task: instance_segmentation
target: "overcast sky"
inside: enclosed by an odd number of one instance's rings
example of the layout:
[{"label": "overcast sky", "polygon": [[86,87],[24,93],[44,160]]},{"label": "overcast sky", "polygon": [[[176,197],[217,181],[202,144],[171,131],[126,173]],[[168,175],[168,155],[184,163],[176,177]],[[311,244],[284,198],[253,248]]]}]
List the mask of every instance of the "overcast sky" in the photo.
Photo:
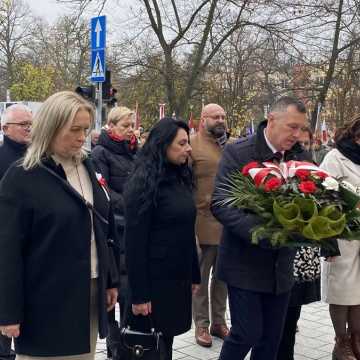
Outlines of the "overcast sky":
[{"label": "overcast sky", "polygon": [[[56,0],[25,0],[30,6],[34,14],[41,17],[46,19],[49,23],[53,23],[56,19],[59,16],[66,13],[69,13],[69,7],[67,7],[63,4],[59,4]],[[112,22],[112,18],[116,18],[118,20],[123,20],[127,17],[130,12],[129,10],[129,6],[134,4],[137,2],[134,0],[107,0],[107,4],[102,13],[102,15],[107,15],[109,24]],[[90,9],[89,18],[98,15],[95,9],[92,15]],[[114,9],[118,10],[114,13]]]},{"label": "overcast sky", "polygon": [[49,23],[52,23],[57,17],[65,12],[64,6],[62,6],[54,0],[27,0],[27,2],[30,6],[35,15],[42,17],[47,19]]}]

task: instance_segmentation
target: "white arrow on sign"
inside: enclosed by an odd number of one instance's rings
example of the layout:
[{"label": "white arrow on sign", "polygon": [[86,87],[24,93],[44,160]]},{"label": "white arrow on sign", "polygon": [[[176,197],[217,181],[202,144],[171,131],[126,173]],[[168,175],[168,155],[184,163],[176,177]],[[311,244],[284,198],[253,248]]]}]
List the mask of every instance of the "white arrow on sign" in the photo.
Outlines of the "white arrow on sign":
[{"label": "white arrow on sign", "polygon": [[92,77],[103,77],[105,76],[103,66],[101,62],[101,60],[98,52],[97,52],[94,64],[92,71]]},{"label": "white arrow on sign", "polygon": [[96,47],[100,47],[100,33],[102,30],[102,29],[99,19],[98,19],[95,27],[96,39]]}]

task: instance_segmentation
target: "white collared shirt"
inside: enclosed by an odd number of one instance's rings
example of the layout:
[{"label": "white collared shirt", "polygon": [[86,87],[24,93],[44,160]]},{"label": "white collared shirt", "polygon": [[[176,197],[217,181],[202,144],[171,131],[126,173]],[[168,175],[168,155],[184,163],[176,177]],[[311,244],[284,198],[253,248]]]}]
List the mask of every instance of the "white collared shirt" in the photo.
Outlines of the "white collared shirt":
[{"label": "white collared shirt", "polygon": [[284,151],[280,151],[276,150],[276,149],[273,145],[268,138],[266,134],[266,127],[264,130],[264,137],[267,145],[273,153],[281,152],[284,157]]}]

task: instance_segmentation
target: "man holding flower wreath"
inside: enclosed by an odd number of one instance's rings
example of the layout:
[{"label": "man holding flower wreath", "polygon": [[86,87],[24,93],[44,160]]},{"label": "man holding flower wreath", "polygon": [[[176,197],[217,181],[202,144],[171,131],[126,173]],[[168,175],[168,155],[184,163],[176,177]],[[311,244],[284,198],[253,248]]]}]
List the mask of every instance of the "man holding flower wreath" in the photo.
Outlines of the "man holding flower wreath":
[{"label": "man holding flower wreath", "polygon": [[228,196],[223,186],[229,183],[230,174],[242,169],[246,164],[254,161],[259,162],[269,161],[278,162],[292,160],[310,160],[310,154],[304,151],[298,143],[303,130],[307,125],[306,110],[303,102],[291,97],[283,97],[274,103],[265,122],[260,123],[256,134],[229,145],[225,148],[216,179],[212,203],[212,213],[224,227],[222,239],[219,249],[217,269],[217,278],[227,283],[232,326],[229,336],[225,339],[219,360],[244,359],[248,352],[252,349],[252,360],[275,360],[281,337],[291,289],[293,285],[293,262],[296,250],[288,247],[274,248],[267,239],[261,240],[257,246],[253,244],[251,238],[251,230],[262,221],[253,211],[219,204]]}]

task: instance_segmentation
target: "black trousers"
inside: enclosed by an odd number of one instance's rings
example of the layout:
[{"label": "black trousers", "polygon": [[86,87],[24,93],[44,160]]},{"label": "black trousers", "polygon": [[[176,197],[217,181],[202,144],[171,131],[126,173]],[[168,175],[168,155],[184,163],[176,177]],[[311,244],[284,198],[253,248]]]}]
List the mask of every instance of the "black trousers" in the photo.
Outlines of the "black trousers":
[{"label": "black trousers", "polygon": [[12,353],[11,348],[11,338],[5,337],[7,336],[0,335],[0,358],[5,358],[10,357]]},{"label": "black trousers", "polygon": [[277,360],[294,360],[294,349],[297,323],[300,317],[301,311],[301,305],[295,306],[288,307],[283,333],[278,352]]},{"label": "black trousers", "polygon": [[290,295],[290,291],[279,295],[255,292],[250,291],[228,286],[229,301],[232,326],[229,334],[224,341],[219,360],[243,360],[251,349],[251,360],[276,360],[278,348],[280,342]]},{"label": "black trousers", "polygon": [[174,337],[163,337],[165,346],[165,352],[166,354],[164,360],[172,360],[172,350]]}]

